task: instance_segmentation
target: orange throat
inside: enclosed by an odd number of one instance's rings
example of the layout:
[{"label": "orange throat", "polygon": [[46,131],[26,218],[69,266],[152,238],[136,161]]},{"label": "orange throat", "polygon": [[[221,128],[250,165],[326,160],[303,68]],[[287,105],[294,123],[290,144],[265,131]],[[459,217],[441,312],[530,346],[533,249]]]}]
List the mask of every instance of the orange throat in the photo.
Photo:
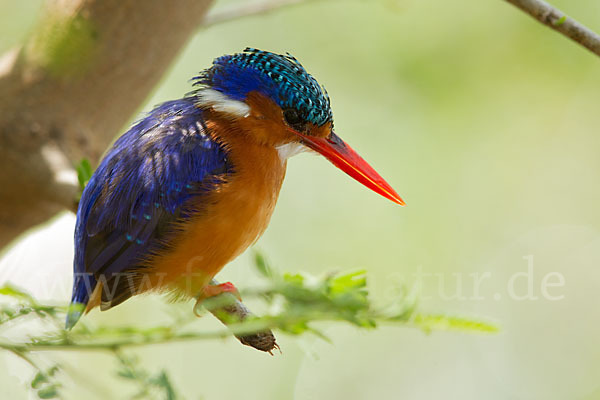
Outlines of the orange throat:
[{"label": "orange throat", "polygon": [[279,156],[275,148],[248,142],[234,132],[224,133],[220,138],[228,149],[230,159],[234,166],[234,171],[224,184],[202,201],[198,208],[203,210],[202,214],[180,225],[181,231],[169,252],[152,257],[148,263],[157,277],[163,277],[157,288],[173,289],[180,294],[196,296],[223,267],[243,252],[261,236],[270,221],[285,174],[286,164]]}]

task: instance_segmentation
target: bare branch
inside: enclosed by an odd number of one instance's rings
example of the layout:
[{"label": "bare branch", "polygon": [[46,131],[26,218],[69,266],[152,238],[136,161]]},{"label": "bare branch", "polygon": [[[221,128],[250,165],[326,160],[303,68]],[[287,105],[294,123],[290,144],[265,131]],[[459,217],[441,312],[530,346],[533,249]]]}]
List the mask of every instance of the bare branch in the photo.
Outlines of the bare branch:
[{"label": "bare branch", "polygon": [[585,26],[573,19],[568,17],[563,13],[549,4],[541,0],[504,0],[519,8],[547,26],[561,33],[565,36],[578,43],[597,55],[600,56],[600,36]]},{"label": "bare branch", "polygon": [[261,14],[265,14],[287,6],[293,6],[308,2],[310,0],[266,0],[266,1],[246,3],[242,5],[237,4],[232,6],[217,9],[208,13],[205,18],[202,25],[205,28],[218,24],[227,22],[241,18]]},{"label": "bare branch", "polygon": [[[242,322],[253,316],[249,309],[231,293],[223,293],[216,297],[218,307],[207,307],[208,311],[210,312],[225,325],[229,325],[231,320],[235,323]],[[275,349],[279,349],[274,335],[269,329],[251,334],[235,335],[238,340],[243,344],[254,348],[258,350],[270,353]],[[213,279],[210,284],[217,285],[220,283]]]}]

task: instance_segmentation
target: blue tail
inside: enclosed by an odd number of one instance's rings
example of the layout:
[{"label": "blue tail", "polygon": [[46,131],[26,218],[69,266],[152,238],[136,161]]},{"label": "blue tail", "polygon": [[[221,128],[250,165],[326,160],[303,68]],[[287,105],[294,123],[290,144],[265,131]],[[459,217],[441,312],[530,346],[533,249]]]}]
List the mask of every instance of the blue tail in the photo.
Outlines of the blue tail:
[{"label": "blue tail", "polygon": [[84,313],[91,294],[95,288],[97,283],[96,279],[94,278],[92,274],[77,274],[74,281],[72,298],[67,313],[65,325],[65,329],[68,330],[72,329]]},{"label": "blue tail", "polygon": [[82,303],[71,303],[69,306],[66,319],[65,326],[65,330],[69,330],[73,328],[83,314],[84,310],[85,310],[86,304]]}]

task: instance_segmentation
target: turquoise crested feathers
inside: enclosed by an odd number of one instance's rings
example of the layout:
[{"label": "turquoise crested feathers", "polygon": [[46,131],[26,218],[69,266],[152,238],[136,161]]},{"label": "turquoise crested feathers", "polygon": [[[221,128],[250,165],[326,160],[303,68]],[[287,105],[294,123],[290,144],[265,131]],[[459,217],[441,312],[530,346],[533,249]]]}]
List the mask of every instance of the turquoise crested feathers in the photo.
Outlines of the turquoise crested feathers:
[{"label": "turquoise crested feathers", "polygon": [[329,97],[326,91],[305,69],[296,58],[289,54],[282,55],[247,47],[244,52],[220,57],[214,60],[212,67],[204,71],[198,76],[193,78],[195,86],[208,87],[223,93],[234,100],[244,100],[248,92],[257,91],[268,97],[283,109],[295,109],[303,120],[321,126],[333,120]]}]

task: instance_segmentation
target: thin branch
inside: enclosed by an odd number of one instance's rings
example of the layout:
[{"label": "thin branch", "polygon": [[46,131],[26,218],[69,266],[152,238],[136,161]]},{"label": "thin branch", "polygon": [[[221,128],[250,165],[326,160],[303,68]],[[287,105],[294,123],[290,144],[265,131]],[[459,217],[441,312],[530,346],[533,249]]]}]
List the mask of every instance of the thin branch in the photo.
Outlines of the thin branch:
[{"label": "thin branch", "polygon": [[36,363],[29,357],[23,349],[19,349],[18,347],[13,347],[2,345],[0,345],[0,348],[2,348],[12,353],[26,362],[31,366],[37,370],[41,370],[40,369]]},{"label": "thin branch", "polygon": [[600,57],[600,35],[591,30],[577,21],[567,16],[561,11],[541,0],[505,0],[527,13],[540,22],[583,46]]},{"label": "thin branch", "polygon": [[[435,330],[451,330],[467,332],[494,333],[499,330],[496,325],[475,319],[420,313],[416,311],[416,304],[413,296],[400,295],[394,302],[382,308],[374,306],[369,300],[364,271],[325,276],[319,280],[315,278],[309,279],[303,275],[284,275],[274,274],[272,269],[264,265],[259,268],[271,283],[270,287],[245,293],[262,300],[268,305],[278,304],[278,312],[267,316],[251,318],[250,312],[229,293],[209,298],[201,303],[226,325],[227,329],[200,332],[188,330],[185,325],[193,320],[176,318],[171,324],[141,329],[127,326],[118,328],[103,327],[89,328],[85,324],[72,332],[55,328],[35,337],[29,337],[22,341],[13,342],[8,339],[0,340],[0,348],[20,355],[35,351],[116,351],[127,347],[146,346],[213,338],[224,338],[234,334],[242,343],[269,353],[278,347],[270,330],[275,329],[296,335],[309,331],[327,340],[325,336],[312,325],[322,321],[345,322],[360,328],[371,329],[383,323],[415,327],[428,332]],[[0,287],[0,294],[18,299],[20,303],[3,309],[5,315],[24,304],[33,307],[32,299],[22,292],[10,286]],[[47,306],[36,304],[37,308],[46,310],[55,322],[63,318],[58,306]],[[45,313],[31,312],[32,317],[45,318]]]},{"label": "thin branch", "polygon": [[[228,325],[229,330],[222,330],[199,332],[176,332],[166,331],[149,337],[143,332],[132,332],[132,328],[125,328],[121,331],[114,331],[118,338],[104,341],[96,341],[87,339],[59,338],[49,337],[45,339],[36,338],[28,343],[15,343],[0,341],[0,348],[11,352],[20,357],[33,351],[116,351],[120,349],[212,339],[220,339],[229,337],[233,332],[236,337],[249,335],[245,332],[254,331],[266,331],[270,328],[284,329],[291,324],[302,322],[314,322],[323,321],[348,322],[363,328],[373,328],[348,319],[333,312],[309,312],[304,315],[284,315],[264,317],[257,320]],[[472,333],[489,334],[497,333],[499,328],[489,323],[466,318],[416,313],[407,313],[399,317],[390,317],[373,311],[372,317],[379,325],[400,326],[419,329],[426,332],[437,331],[455,331]],[[320,332],[309,327],[305,331],[321,336]],[[280,348],[276,345],[273,349]]]},{"label": "thin branch", "polygon": [[[208,311],[210,312],[226,326],[230,325],[230,321],[237,323],[242,322],[254,316],[249,309],[240,301],[230,293],[224,293],[216,297],[218,307],[207,307]],[[271,330],[265,329],[251,334],[234,334],[237,339],[243,344],[254,348],[258,350],[271,353],[274,349],[278,349],[279,347]],[[210,285],[217,285],[220,283],[213,279]]]},{"label": "thin branch", "polygon": [[215,25],[250,16],[261,14],[266,14],[288,6],[299,5],[303,3],[306,3],[311,0],[266,0],[268,1],[254,2],[241,5],[237,4],[232,6],[220,8],[217,9],[208,13],[203,21],[202,28],[206,28]]}]

